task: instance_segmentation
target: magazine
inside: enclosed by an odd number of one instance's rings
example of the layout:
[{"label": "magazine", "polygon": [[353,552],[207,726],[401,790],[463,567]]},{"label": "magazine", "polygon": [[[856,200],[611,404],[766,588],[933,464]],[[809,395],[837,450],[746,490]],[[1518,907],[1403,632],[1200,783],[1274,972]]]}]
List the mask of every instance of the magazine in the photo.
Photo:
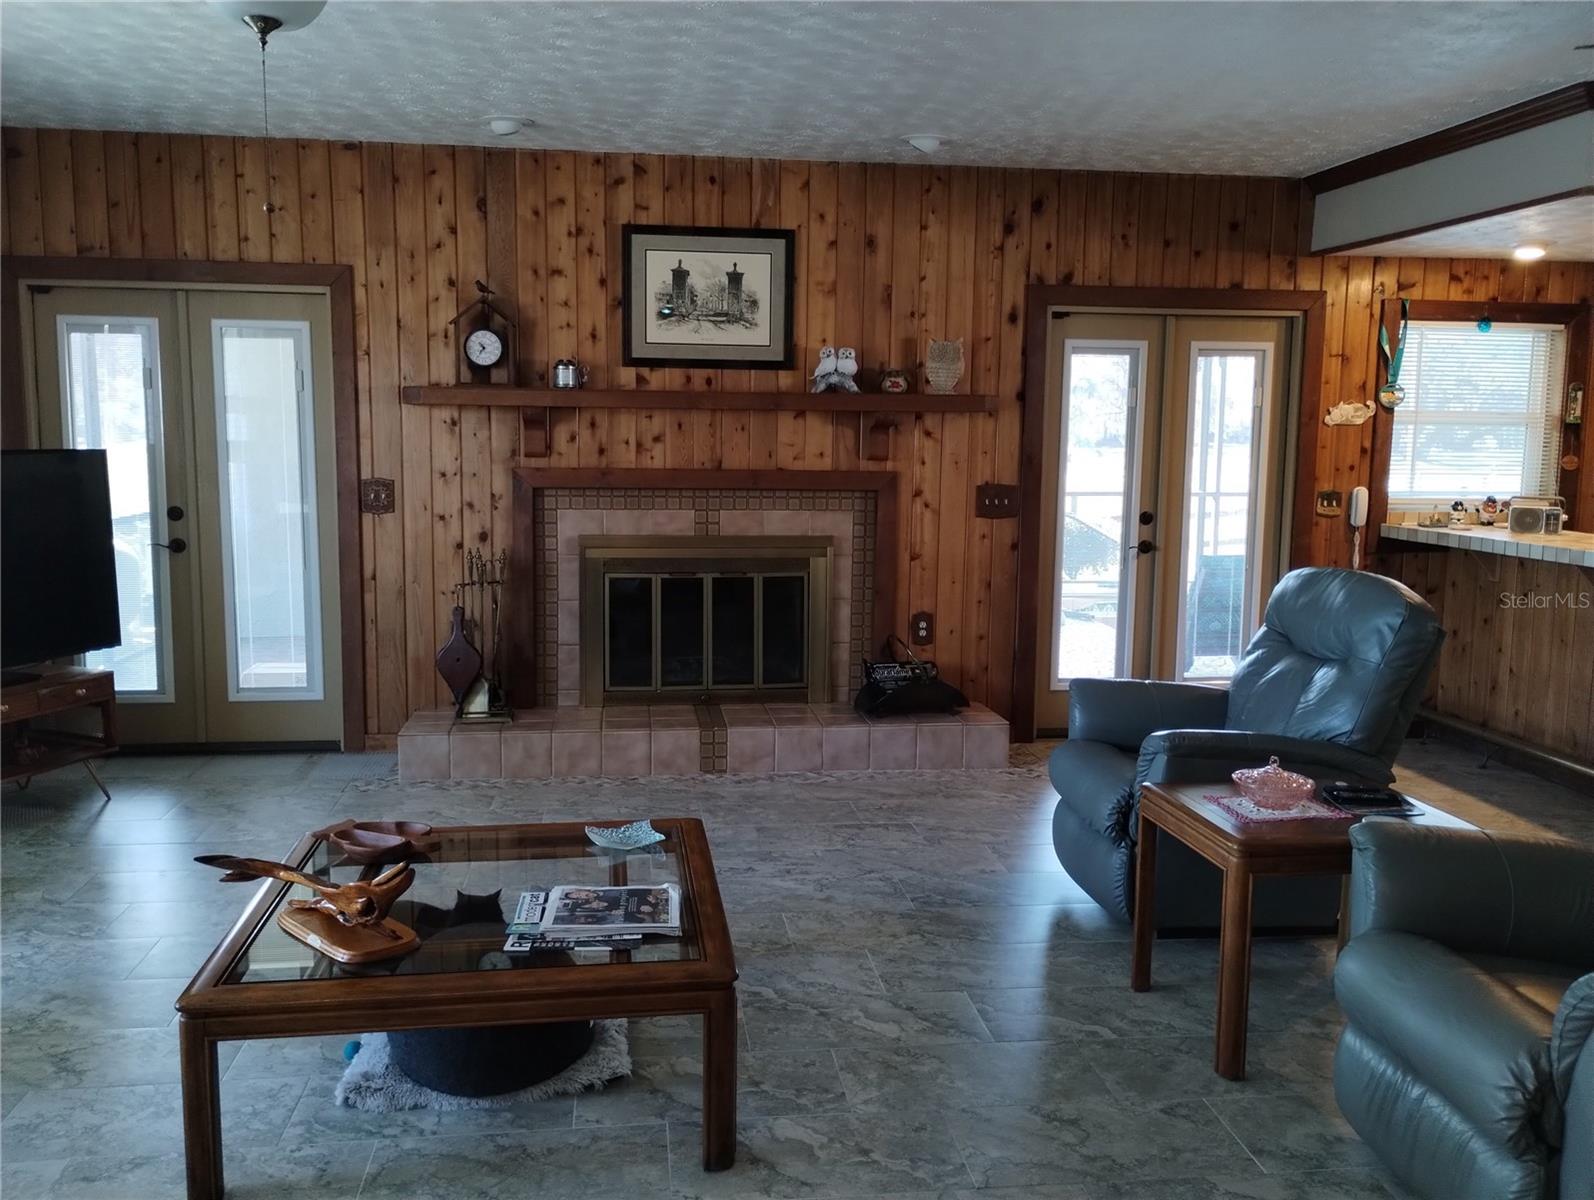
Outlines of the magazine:
[{"label": "magazine", "polygon": [[538,949],[626,948],[637,943],[644,934],[680,936],[680,894],[678,885],[672,884],[601,886],[563,885],[548,891],[527,891],[519,897],[513,920],[507,924],[506,952],[528,952]]}]

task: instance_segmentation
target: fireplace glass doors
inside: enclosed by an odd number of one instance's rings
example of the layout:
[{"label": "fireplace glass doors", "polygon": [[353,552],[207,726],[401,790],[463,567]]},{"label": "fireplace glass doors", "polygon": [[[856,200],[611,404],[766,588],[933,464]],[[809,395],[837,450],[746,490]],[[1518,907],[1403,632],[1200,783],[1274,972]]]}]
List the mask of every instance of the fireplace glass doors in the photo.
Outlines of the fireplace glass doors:
[{"label": "fireplace glass doors", "polygon": [[758,537],[588,536],[581,539],[582,568],[581,595],[582,702],[588,705],[665,700],[789,699],[796,702],[829,700],[828,622],[832,546],[822,537]]}]

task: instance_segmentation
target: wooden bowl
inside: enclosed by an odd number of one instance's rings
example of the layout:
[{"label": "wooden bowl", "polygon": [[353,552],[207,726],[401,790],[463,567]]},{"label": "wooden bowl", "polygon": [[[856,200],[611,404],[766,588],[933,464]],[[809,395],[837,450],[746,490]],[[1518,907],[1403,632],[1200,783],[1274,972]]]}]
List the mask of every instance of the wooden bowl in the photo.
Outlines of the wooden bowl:
[{"label": "wooden bowl", "polygon": [[381,821],[359,822],[347,820],[319,831],[317,835],[325,839],[349,861],[365,864],[388,860],[395,861],[420,852],[419,842],[431,835],[432,827],[425,823],[405,821]]}]

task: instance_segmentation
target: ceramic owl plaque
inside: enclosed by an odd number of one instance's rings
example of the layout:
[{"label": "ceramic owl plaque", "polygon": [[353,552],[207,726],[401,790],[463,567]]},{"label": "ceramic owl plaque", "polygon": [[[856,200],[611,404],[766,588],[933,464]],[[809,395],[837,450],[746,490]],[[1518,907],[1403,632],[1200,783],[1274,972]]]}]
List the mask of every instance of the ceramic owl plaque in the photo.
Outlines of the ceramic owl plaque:
[{"label": "ceramic owl plaque", "polygon": [[924,371],[927,392],[933,394],[951,394],[956,387],[964,370],[964,351],[962,339],[952,340],[939,340],[933,339],[929,342]]}]

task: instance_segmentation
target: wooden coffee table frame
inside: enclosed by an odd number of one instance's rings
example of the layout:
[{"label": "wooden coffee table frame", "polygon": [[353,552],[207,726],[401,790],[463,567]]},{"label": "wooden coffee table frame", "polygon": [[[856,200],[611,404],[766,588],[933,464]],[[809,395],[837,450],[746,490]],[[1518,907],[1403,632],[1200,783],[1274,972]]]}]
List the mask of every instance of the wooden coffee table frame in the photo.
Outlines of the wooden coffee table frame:
[{"label": "wooden coffee table frame", "polygon": [[[189,1200],[218,1200],[224,1193],[217,1046],[220,1041],[428,1028],[472,1027],[590,1019],[701,1014],[703,1018],[703,1163],[706,1171],[724,1170],[734,1164],[736,1141],[737,1039],[736,972],[733,950],[703,824],[694,818],[661,818],[652,823],[673,842],[681,864],[684,901],[694,920],[702,957],[688,961],[595,964],[520,970],[482,971],[225,984],[220,981],[270,918],[289,885],[272,881],[261,890],[177,1000]],[[436,830],[441,834],[514,831],[558,842],[584,837],[584,823],[471,826]],[[302,866],[309,861],[318,841],[307,834],[285,861]]]}]

